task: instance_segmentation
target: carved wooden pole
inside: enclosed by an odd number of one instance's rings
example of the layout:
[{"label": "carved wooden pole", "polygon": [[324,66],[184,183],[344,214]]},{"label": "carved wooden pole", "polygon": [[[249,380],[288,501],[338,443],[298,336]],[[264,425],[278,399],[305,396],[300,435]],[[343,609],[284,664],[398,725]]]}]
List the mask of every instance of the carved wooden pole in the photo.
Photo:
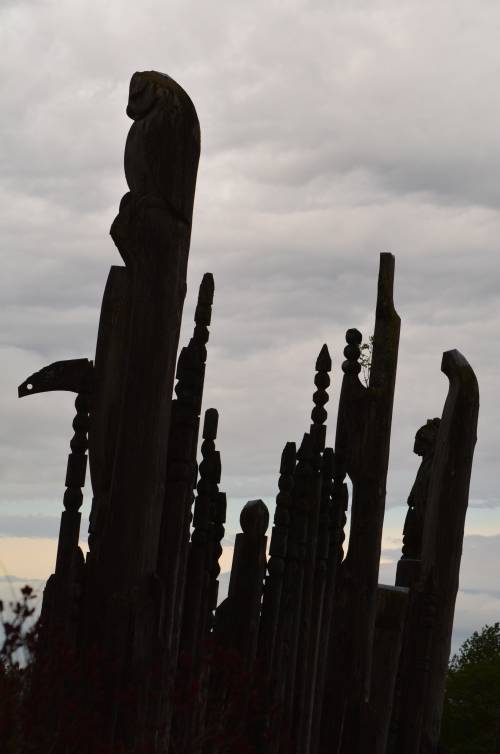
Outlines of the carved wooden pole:
[{"label": "carved wooden pole", "polygon": [[[441,369],[449,380],[449,388],[435,442],[434,454],[430,474],[424,485],[424,501],[417,500],[420,507],[425,506],[419,579],[411,587],[407,623],[399,672],[399,694],[391,725],[390,754],[434,754],[438,745],[445,681],[451,643],[454,608],[457,590],[473,453],[475,444],[479,401],[479,393],[475,374],[465,358],[457,350],[443,353]],[[419,432],[430,427],[428,422]]]},{"label": "carved wooden pole", "polygon": [[71,450],[68,459],[63,502],[64,508],[61,517],[55,572],[48,581],[43,600],[42,617],[45,624],[45,641],[55,641],[54,650],[61,651],[63,643],[74,649],[76,640],[76,629],[75,600],[76,592],[81,591],[84,565],[83,555],[78,545],[79,540],[81,516],[80,510],[83,500],[82,489],[85,483],[87,460],[87,436],[89,421],[90,402],[93,388],[93,364],[86,358],[56,362],[31,375],[18,388],[19,397],[50,391],[64,390],[78,393],[75,402],[76,413],[73,423],[74,434],[70,444]]},{"label": "carved wooden pole", "polygon": [[[95,386],[89,430],[89,467],[93,493],[93,498],[89,524],[89,552],[86,562],[87,569],[92,569],[98,557],[101,533],[106,529],[106,520],[109,509],[109,497],[113,475],[116,445],[122,408],[123,388],[127,368],[128,348],[128,338],[131,304],[131,275],[127,268],[113,265],[109,271],[102,302],[95,354]],[[85,616],[99,624],[99,619],[96,615]],[[98,630],[98,625],[93,625],[91,631]],[[97,578],[96,585],[100,584]]]},{"label": "carved wooden pole", "polygon": [[408,500],[408,510],[404,525],[402,555],[397,567],[396,585],[409,587],[418,581],[420,574],[422,538],[424,529],[428,494],[434,456],[436,439],[440,422],[439,418],[427,420],[426,424],[418,430],[415,437],[414,452],[423,458]]},{"label": "carved wooden pole", "polygon": [[[90,404],[93,388],[93,364],[85,358],[56,362],[30,376],[17,390],[20,397],[48,391],[64,390],[78,393],[75,402],[76,414],[73,420],[74,434],[70,443],[71,451],[68,457],[63,504],[58,541],[55,572],[48,580],[44,591],[41,616],[41,630],[33,676],[29,692],[31,731],[37,740],[29,740],[29,746],[41,751],[50,745],[65,753],[65,731],[72,727],[66,710],[79,696],[73,678],[68,678],[74,667],[80,638],[81,614],[81,599],[84,586],[84,557],[79,545],[81,515],[80,510],[83,499],[82,489],[85,483],[87,458],[86,454]],[[50,679],[50,704],[47,703],[47,683]]]},{"label": "carved wooden pole", "polygon": [[266,533],[269,521],[269,512],[263,500],[251,500],[243,507],[240,517],[242,532],[236,536],[228,595],[216,610],[215,634],[218,641],[223,640],[225,647],[237,650],[241,657],[247,670],[251,670],[256,656],[259,626],[259,619],[266,563],[265,557],[267,540]]},{"label": "carved wooden pole", "polygon": [[302,511],[297,509],[297,504],[300,494],[304,495],[304,468],[309,469],[309,460],[312,453],[310,435],[306,433],[296,455],[297,461],[292,480],[292,493],[289,505],[289,525],[287,537],[287,545],[277,623],[272,673],[275,684],[274,694],[276,709],[272,719],[269,752],[278,752],[283,731],[289,719],[290,710],[287,704],[289,699],[286,695],[289,673],[292,664],[294,632],[297,606],[297,590],[302,564],[301,558],[305,557],[304,537]]},{"label": "carved wooden pole", "polygon": [[[427,608],[429,601],[433,604],[432,579],[430,591],[419,584],[421,573],[421,550],[436,441],[440,418],[428,419],[415,435],[414,452],[423,458],[408,498],[408,511],[404,523],[402,556],[398,563],[396,577],[396,586],[410,589],[400,656],[398,661],[397,676],[390,714],[390,727],[386,746],[387,754],[395,754],[403,744],[401,736],[406,737],[412,747],[420,736],[414,732],[419,729],[421,716],[418,710],[408,707],[408,698],[423,693],[416,690],[425,686],[432,629],[432,610]],[[385,686],[391,682],[385,667],[382,671]],[[377,681],[375,676],[372,681],[373,690]]]},{"label": "carved wooden pole", "polygon": [[462,354],[456,350],[443,353],[441,369],[449,381],[449,388],[437,437],[422,544],[422,580],[424,584],[432,578],[436,612],[432,644],[430,649],[428,681],[425,695],[420,701],[423,707],[421,754],[431,754],[438,745],[446,675],[450,651],[455,603],[459,580],[459,575],[473,455],[475,446],[479,405],[479,391],[476,377],[472,368]]},{"label": "carved wooden pole", "polygon": [[215,440],[217,435],[218,415],[216,409],[208,409],[205,414],[201,451],[203,459],[199,469],[200,475],[197,487],[197,495],[194,508],[193,529],[189,550],[181,645],[181,650],[192,659],[199,655],[201,634],[206,622],[206,616],[202,614],[208,580],[209,548],[209,539],[213,500],[218,494],[218,486],[221,472],[219,452],[215,450]]},{"label": "carved wooden pole", "polygon": [[289,555],[292,561],[287,569],[288,582],[286,590],[289,602],[288,607],[291,617],[287,643],[288,653],[282,671],[285,677],[285,693],[283,709],[285,725],[290,728],[294,728],[294,714],[295,710],[297,666],[299,655],[300,634],[302,626],[305,572],[308,547],[309,517],[311,502],[311,493],[316,481],[316,470],[313,465],[314,453],[310,434],[305,433],[297,455],[297,464],[292,502],[291,529],[290,533],[293,549],[289,550]]},{"label": "carved wooden pole", "polygon": [[213,515],[210,528],[210,539],[209,578],[208,601],[209,618],[208,623],[211,630],[214,626],[215,620],[215,613],[218,602],[218,596],[220,568],[219,562],[223,552],[222,542],[224,537],[227,505],[226,492],[219,492],[216,497],[213,506]]},{"label": "carved wooden pole", "polygon": [[338,746],[338,754],[357,754],[360,746],[360,733],[369,698],[372,652],[375,624],[379,567],[395,381],[399,340],[400,320],[393,305],[394,257],[385,253],[380,255],[380,264],[372,362],[368,389],[363,387],[358,379],[360,333],[353,330],[347,333],[346,361],[343,366],[344,375],[339,403],[335,452],[341,464],[345,464],[353,485],[353,495],[349,544],[347,556],[341,567],[335,611],[341,618],[331,655],[330,686],[333,696],[323,712],[323,745],[327,747]]},{"label": "carved wooden pole", "polygon": [[[250,687],[256,683],[253,674],[257,650],[260,611],[266,565],[266,549],[267,539],[265,535],[269,521],[269,512],[263,500],[252,500],[245,505],[240,515],[241,533],[236,536],[228,595],[216,610],[214,636],[217,663],[213,670],[212,697],[214,702],[211,720],[217,731],[219,738],[223,734],[231,741],[246,739],[247,711]],[[215,743],[207,750],[212,753],[219,752],[219,744]]]},{"label": "carved wooden pole", "polygon": [[[203,440],[201,448],[202,460],[199,469],[199,478],[193,518],[193,531],[189,547],[180,643],[180,653],[177,683],[181,694],[191,685],[198,682],[203,674],[203,668],[208,650],[208,633],[210,629],[210,606],[208,596],[211,571],[213,572],[213,555],[215,547],[213,523],[214,513],[214,505],[220,505],[221,501],[218,486],[221,474],[220,454],[215,448],[215,440],[217,435],[218,413],[214,408],[206,410],[203,431]],[[177,745],[181,747],[181,751],[197,751],[195,742],[199,733],[199,706],[204,700],[204,689],[198,688],[197,704],[187,713],[174,722]]]},{"label": "carved wooden pole", "polygon": [[279,492],[276,498],[276,507],[270,545],[269,558],[267,565],[268,574],[265,581],[259,635],[259,645],[258,654],[261,665],[268,668],[272,674],[275,664],[275,651],[286,557],[287,552],[290,517],[289,509],[292,495],[296,457],[296,444],[288,441],[282,453],[280,468],[280,475],[278,484]]},{"label": "carved wooden pole", "polygon": [[[314,663],[315,652],[314,647],[316,636],[314,629],[319,625],[318,620],[321,609],[321,602],[316,607],[319,612],[313,613],[316,578],[318,529],[321,509],[322,475],[322,454],[325,448],[327,412],[325,406],[329,399],[327,389],[330,384],[331,359],[326,343],[322,348],[316,361],[315,390],[313,397],[314,407],[311,413],[312,422],[310,432],[313,447],[311,484],[308,494],[308,536],[302,605],[300,618],[299,643],[295,697],[294,725],[296,733],[296,748],[297,754],[308,750],[311,731],[312,701],[316,679],[316,669]],[[311,642],[311,631],[315,639]]]},{"label": "carved wooden pole", "polygon": [[116,441],[115,470],[111,486],[107,526],[103,533],[102,568],[113,589],[136,587],[137,581],[156,571],[160,528],[163,506],[172,392],[181,315],[186,286],[186,270],[189,247],[195,184],[199,154],[199,124],[193,104],[181,87],[167,76],[154,72],[141,72],[132,76],[127,113],[134,121],[128,136],[125,152],[125,172],[130,191],[122,199],[120,211],[111,228],[111,235],[124,260],[131,279],[130,316],[126,370],[119,430]]},{"label": "carved wooden pole", "polygon": [[195,329],[188,345],[181,350],[177,364],[175,398],[172,403],[172,409],[167,461],[165,496],[161,527],[157,572],[162,584],[163,604],[157,659],[163,666],[159,688],[153,692],[152,706],[156,708],[152,723],[162,729],[161,737],[166,747],[168,741],[172,706],[169,702],[176,670],[181,629],[192,504],[197,471],[196,458],[208,341],[214,290],[213,275],[206,273],[201,282],[195,314]]},{"label": "carved wooden pole", "polygon": [[168,645],[172,640],[172,632],[178,633],[179,629],[173,626],[178,622],[181,610],[185,575],[184,571],[189,537],[193,491],[196,481],[196,457],[207,350],[214,290],[213,276],[207,272],[201,282],[195,316],[195,326],[193,335],[187,347],[183,348],[178,359],[177,371],[176,398],[173,402],[167,464],[167,474],[158,563],[158,572],[164,583],[166,612],[162,633]]},{"label": "carved wooden pole", "polygon": [[[331,485],[331,502],[328,509],[328,558],[326,568],[326,579],[324,601],[320,625],[320,637],[318,643],[317,677],[314,700],[314,713],[311,737],[311,754],[315,754],[319,751],[322,714],[324,704],[329,704],[325,690],[325,685],[327,681],[327,661],[334,648],[332,633],[334,617],[334,604],[338,570],[344,556],[343,545],[345,537],[346,513],[348,505],[348,489],[345,480],[346,470],[337,461],[331,448],[326,448],[323,459],[324,463],[323,469],[325,496]],[[333,475],[333,485],[329,482]]]},{"label": "carved wooden pole", "polygon": [[321,472],[321,498],[318,528],[318,538],[314,582],[312,586],[313,592],[313,601],[311,609],[311,634],[308,652],[308,666],[310,670],[308,694],[304,696],[304,726],[308,728],[307,738],[304,742],[305,751],[310,752],[315,728],[316,702],[317,690],[322,671],[318,666],[321,650],[321,644],[328,641],[328,635],[322,638],[322,629],[325,613],[329,606],[324,600],[328,596],[327,587],[328,567],[330,540],[333,534],[330,518],[331,514],[334,468],[334,456],[332,448],[326,448],[323,454]]},{"label": "carved wooden pole", "polygon": [[[214,629],[218,595],[218,576],[220,572],[219,559],[223,551],[221,543],[224,536],[224,526],[227,504],[225,492],[217,492],[212,499],[208,537],[207,560],[207,578],[206,587],[203,595],[202,616],[204,621],[201,645],[205,650],[197,680],[200,690],[200,702],[196,711],[195,728],[199,733],[201,739],[206,738],[212,728],[213,721],[210,714],[209,704],[210,682],[216,660],[214,659],[212,635],[210,632]],[[206,754],[206,750],[201,741],[192,747],[189,754],[195,754],[202,751]]]},{"label": "carved wooden pole", "polygon": [[258,642],[258,661],[260,670],[264,675],[262,686],[268,684],[266,696],[268,704],[268,712],[257,728],[256,735],[259,750],[265,751],[272,742],[271,735],[275,728],[275,708],[279,701],[279,667],[277,645],[280,613],[290,522],[290,512],[296,460],[296,444],[288,441],[282,453],[275,512],[263,595]]},{"label": "carved wooden pole", "polygon": [[[106,430],[101,446],[93,435],[95,477],[100,480],[99,464],[111,456],[114,468],[105,495],[105,515],[101,517],[101,504],[94,505],[92,529],[95,521],[98,546],[93,548],[87,593],[92,596],[85,610],[101,618],[95,632],[89,631],[89,641],[96,640],[114,668],[107,674],[108,692],[104,695],[101,738],[103,745],[156,748],[157,732],[151,724],[149,707],[155,666],[161,585],[156,575],[161,524],[165,499],[165,484],[175,366],[186,279],[194,196],[200,144],[199,124],[194,106],[185,91],[169,77],[153,71],[137,73],[131,79],[127,113],[134,121],[128,136],[125,151],[125,174],[130,191],[124,196],[110,233],[126,265],[124,296],[128,307],[118,325],[120,343],[116,343],[116,355],[102,361],[99,390],[104,390],[95,429],[110,417],[106,404],[116,366],[120,366],[115,429]],[[131,689],[126,703],[122,702],[124,678]],[[107,318],[99,335],[105,338]],[[99,483],[95,494],[98,498],[103,491]]]}]

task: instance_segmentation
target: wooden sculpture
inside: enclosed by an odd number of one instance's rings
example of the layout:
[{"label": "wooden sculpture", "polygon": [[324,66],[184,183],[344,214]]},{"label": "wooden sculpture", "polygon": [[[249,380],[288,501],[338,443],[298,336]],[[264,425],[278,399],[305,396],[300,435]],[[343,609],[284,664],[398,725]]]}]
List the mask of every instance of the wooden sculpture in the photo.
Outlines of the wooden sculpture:
[{"label": "wooden sculpture", "polygon": [[[220,489],[221,459],[216,444],[219,416],[215,407],[205,410],[199,467],[197,453],[214,290],[213,276],[207,272],[200,285],[193,336],[177,355],[186,278],[200,140],[197,114],[186,92],[169,77],[152,71],[133,74],[127,111],[133,122],[124,153],[128,188],[110,232],[125,265],[111,267],[104,293],[94,362],[84,359],[56,362],[30,376],[18,389],[21,397],[56,389],[77,393],[55,569],[44,592],[39,646],[33,676],[32,713],[37,725],[25,753],[88,754],[418,754],[436,754],[459,571],[479,404],[478,385],[472,368],[457,350],[444,353],[441,367],[450,384],[442,418],[429,420],[416,434],[414,451],[423,458],[409,497],[402,553],[395,586],[378,583],[400,325],[393,301],[395,259],[381,253],[372,361],[368,385],[359,381],[362,334],[355,328],[347,329],[334,446],[328,447],[326,422],[332,360],[325,344],[317,357],[311,423],[298,446],[288,441],[281,456],[274,520],[267,554],[268,508],[262,500],[250,500],[242,510],[235,544],[227,598],[218,604],[218,583],[228,500]],[[87,446],[92,490],[88,555],[80,550],[80,515],[87,464]],[[350,531],[347,543],[345,531],[349,512]],[[42,690],[50,685],[50,701]]]}]

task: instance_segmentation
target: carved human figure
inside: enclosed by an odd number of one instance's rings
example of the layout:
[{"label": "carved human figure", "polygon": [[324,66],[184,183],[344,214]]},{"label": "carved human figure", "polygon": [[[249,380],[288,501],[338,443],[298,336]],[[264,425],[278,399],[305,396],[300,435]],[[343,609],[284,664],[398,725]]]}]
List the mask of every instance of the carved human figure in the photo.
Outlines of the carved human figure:
[{"label": "carved human figure", "polygon": [[403,538],[402,559],[420,559],[422,536],[429,485],[437,435],[440,422],[440,418],[428,419],[426,424],[419,428],[415,436],[413,452],[417,455],[423,457],[407,502],[408,508],[403,531]]}]

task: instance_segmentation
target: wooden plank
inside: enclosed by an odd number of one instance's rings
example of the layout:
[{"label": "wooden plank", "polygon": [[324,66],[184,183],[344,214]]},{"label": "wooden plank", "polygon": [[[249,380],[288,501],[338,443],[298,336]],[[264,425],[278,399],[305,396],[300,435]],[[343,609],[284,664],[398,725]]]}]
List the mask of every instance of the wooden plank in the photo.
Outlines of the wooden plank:
[{"label": "wooden plank", "polygon": [[408,604],[408,588],[379,585],[377,592],[377,606],[371,680],[371,690],[366,719],[363,728],[364,737],[363,750],[372,752],[372,754],[386,754],[386,748],[402,645]]}]

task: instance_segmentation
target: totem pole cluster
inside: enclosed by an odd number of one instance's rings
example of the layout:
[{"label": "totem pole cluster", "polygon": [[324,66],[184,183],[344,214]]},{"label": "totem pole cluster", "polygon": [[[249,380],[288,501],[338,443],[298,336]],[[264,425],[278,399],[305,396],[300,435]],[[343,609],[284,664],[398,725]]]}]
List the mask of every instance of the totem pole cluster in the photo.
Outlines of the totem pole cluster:
[{"label": "totem pole cluster", "polygon": [[[218,605],[218,582],[227,497],[219,488],[222,463],[216,445],[219,416],[212,407],[204,413],[199,467],[197,457],[214,281],[209,273],[201,280],[193,337],[177,356],[200,143],[198,116],[188,96],[170,77],[154,72],[133,75],[127,113],[133,119],[125,150],[125,173],[130,191],[124,196],[110,233],[126,265],[111,268],[104,293],[94,362],[84,359],[57,362],[30,376],[19,388],[20,397],[54,389],[77,393],[55,570],[44,591],[39,652],[35,664],[33,714],[41,718],[29,751],[92,754],[111,752],[165,754],[434,754],[438,751],[441,709],[450,644],[479,403],[477,382],[473,370],[458,350],[444,353],[441,368],[450,383],[442,417],[430,420],[417,432],[414,450],[423,460],[409,497],[402,555],[394,587],[378,583],[400,321],[393,304],[394,257],[381,253],[372,358],[368,386],[359,379],[362,336],[357,329],[347,329],[334,446],[327,448],[326,425],[332,360],[325,344],[317,359],[310,425],[299,446],[287,441],[281,458],[274,522],[267,546],[268,509],[261,500],[250,500],[241,511],[241,532],[236,536],[228,596]],[[82,498],[88,451],[93,496],[86,558],[79,547]],[[343,531],[350,511],[349,541]],[[49,682],[50,705],[41,685]]]}]

